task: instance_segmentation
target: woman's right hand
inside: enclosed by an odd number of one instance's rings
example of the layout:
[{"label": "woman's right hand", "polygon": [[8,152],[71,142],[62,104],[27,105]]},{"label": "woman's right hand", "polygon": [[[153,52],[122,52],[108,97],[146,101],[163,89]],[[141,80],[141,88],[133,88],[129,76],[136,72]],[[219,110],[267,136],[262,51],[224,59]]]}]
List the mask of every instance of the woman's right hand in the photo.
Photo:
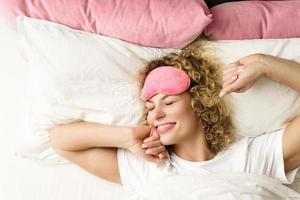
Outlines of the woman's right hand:
[{"label": "woman's right hand", "polygon": [[138,155],[145,159],[145,160],[159,164],[164,162],[168,160],[169,156],[168,152],[163,144],[161,143],[160,138],[156,131],[155,131],[153,127],[149,126],[137,126],[135,127],[131,127],[130,130],[131,139],[130,139],[129,143],[126,144],[125,148]]}]

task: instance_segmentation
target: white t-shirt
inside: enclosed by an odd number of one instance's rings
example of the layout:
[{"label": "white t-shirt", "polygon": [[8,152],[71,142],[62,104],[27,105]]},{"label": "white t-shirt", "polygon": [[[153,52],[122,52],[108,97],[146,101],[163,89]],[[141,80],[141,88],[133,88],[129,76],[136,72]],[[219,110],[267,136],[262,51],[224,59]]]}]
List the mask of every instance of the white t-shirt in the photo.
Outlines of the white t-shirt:
[{"label": "white t-shirt", "polygon": [[272,178],[276,179],[285,184],[292,184],[298,169],[293,170],[285,174],[284,167],[284,163],[282,149],[282,142],[283,128],[270,132],[264,133],[255,137],[244,137],[233,144],[227,149],[219,153],[211,160],[199,162],[194,162],[183,160],[174,153],[170,154],[170,161],[164,164],[159,165],[154,163],[149,162],[127,150],[122,149],[118,149],[118,162],[121,179],[124,187],[129,190],[137,190],[141,186],[162,176],[170,174],[185,174],[194,175],[206,173],[215,173],[238,172],[252,173],[260,175],[266,175]]}]

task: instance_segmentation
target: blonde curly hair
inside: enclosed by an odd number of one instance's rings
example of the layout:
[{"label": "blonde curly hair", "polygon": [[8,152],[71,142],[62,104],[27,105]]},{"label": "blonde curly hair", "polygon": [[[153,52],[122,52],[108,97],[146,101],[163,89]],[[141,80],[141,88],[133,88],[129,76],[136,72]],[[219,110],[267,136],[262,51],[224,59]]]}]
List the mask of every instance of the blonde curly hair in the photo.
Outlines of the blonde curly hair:
[{"label": "blonde curly hair", "polygon": [[[149,62],[145,69],[144,79],[153,69],[164,65],[176,67],[187,72],[191,79],[191,84],[187,92],[192,96],[191,105],[194,111],[200,119],[202,124],[207,142],[212,153],[216,154],[226,148],[233,142],[235,141],[235,131],[231,119],[229,105],[225,103],[224,99],[218,96],[222,88],[221,71],[220,65],[216,58],[213,54],[213,50],[203,41],[198,41],[187,47],[181,52],[179,54],[173,53],[159,59]],[[148,116],[145,110],[144,119]]]}]

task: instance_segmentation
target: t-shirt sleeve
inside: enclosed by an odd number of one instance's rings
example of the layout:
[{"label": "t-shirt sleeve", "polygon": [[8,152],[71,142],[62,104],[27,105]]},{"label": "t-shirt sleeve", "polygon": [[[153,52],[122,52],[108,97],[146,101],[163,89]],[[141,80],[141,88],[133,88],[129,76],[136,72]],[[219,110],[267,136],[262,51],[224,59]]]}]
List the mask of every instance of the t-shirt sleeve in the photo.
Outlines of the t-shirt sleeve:
[{"label": "t-shirt sleeve", "polygon": [[276,179],[285,184],[289,184],[293,183],[295,177],[297,172],[298,168],[290,171],[290,172],[285,173],[284,166],[283,152],[282,143],[284,128],[281,128],[276,130],[262,134],[256,137],[249,139],[248,150],[248,157],[246,167],[249,172],[268,176]]},{"label": "t-shirt sleeve", "polygon": [[150,172],[150,168],[149,167],[150,163],[138,156],[134,154],[127,150],[119,148],[117,152],[118,164],[121,181],[124,188],[131,191],[137,189],[142,183],[146,183]]}]

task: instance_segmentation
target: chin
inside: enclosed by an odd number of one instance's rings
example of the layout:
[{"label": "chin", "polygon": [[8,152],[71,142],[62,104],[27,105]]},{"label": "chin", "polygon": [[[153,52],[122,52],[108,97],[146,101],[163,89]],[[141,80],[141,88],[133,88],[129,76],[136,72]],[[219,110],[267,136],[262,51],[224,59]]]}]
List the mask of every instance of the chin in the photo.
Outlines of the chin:
[{"label": "chin", "polygon": [[160,139],[163,145],[167,146],[168,145],[173,145],[174,143],[174,141],[172,140],[173,139],[166,136],[161,136]]},{"label": "chin", "polygon": [[167,146],[168,145],[172,145],[176,143],[176,137],[173,136],[177,135],[176,132],[176,130],[171,130],[171,131],[164,133],[160,134],[160,139],[163,145]]}]

